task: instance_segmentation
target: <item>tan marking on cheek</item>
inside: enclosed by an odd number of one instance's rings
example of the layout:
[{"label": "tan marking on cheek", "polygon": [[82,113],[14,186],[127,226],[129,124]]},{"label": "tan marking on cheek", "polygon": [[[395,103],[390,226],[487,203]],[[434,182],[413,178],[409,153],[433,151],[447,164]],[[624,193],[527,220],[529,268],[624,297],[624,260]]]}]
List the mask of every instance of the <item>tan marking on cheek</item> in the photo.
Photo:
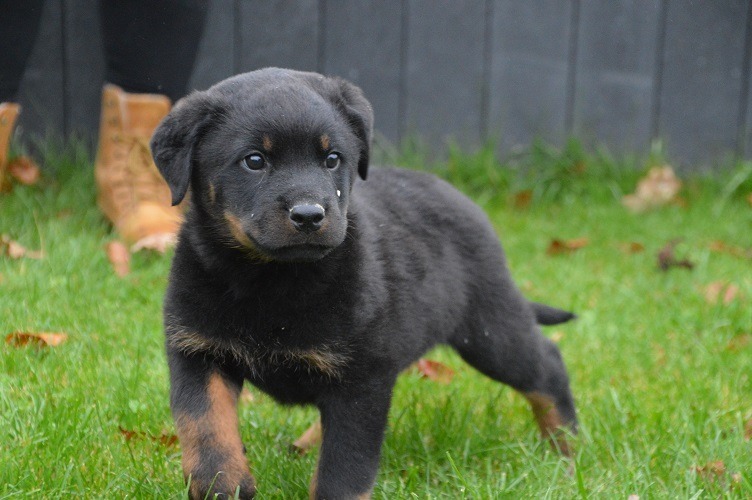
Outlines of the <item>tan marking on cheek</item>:
[{"label": "tan marking on cheek", "polygon": [[330,139],[328,135],[325,134],[320,137],[320,141],[322,148],[324,151],[328,151],[330,147]]},{"label": "tan marking on cheek", "polygon": [[250,249],[255,249],[253,244],[243,229],[239,218],[228,211],[224,211],[224,216],[233,238],[244,247]]},{"label": "tan marking on cheek", "polygon": [[265,134],[264,133],[262,140],[262,145],[264,149],[267,153],[271,152],[272,146],[272,141],[269,135]]},{"label": "tan marking on cheek", "polygon": [[544,437],[551,439],[553,445],[557,447],[565,457],[571,456],[571,449],[562,432],[562,428],[566,426],[557,409],[556,410],[554,401],[550,396],[535,392],[524,394],[531,406],[538,425]]},{"label": "tan marking on cheek", "polygon": [[208,194],[210,202],[213,204],[216,202],[216,190],[214,184],[210,182],[209,185],[209,189]]}]

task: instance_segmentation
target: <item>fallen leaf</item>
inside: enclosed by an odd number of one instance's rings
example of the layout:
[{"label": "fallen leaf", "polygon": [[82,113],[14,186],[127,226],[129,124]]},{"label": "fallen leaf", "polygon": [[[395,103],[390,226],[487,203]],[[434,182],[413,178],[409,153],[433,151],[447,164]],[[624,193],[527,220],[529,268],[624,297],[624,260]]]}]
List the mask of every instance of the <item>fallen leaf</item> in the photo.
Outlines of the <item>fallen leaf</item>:
[{"label": "fallen leaf", "polygon": [[438,383],[449,384],[455,375],[455,371],[442,363],[436,361],[420,358],[415,365],[418,371],[423,377]]},{"label": "fallen leaf", "polygon": [[642,252],[646,249],[643,244],[638,242],[629,242],[627,243],[623,243],[619,245],[621,251],[626,254],[634,254]]},{"label": "fallen leaf", "polygon": [[36,259],[41,259],[45,256],[42,251],[33,251],[27,249],[17,242],[13,240],[8,236],[3,234],[4,235],[0,235],[0,255],[5,255],[13,259],[27,258]]},{"label": "fallen leaf", "polygon": [[513,203],[514,207],[519,209],[523,209],[529,207],[532,201],[532,197],[533,195],[532,190],[522,190],[524,191],[519,191],[514,194]]},{"label": "fallen leaf", "polygon": [[693,269],[694,265],[692,262],[687,259],[677,259],[674,252],[676,245],[682,240],[676,239],[667,243],[659,252],[657,256],[658,266],[662,271],[666,271],[672,267],[681,267],[689,270]]},{"label": "fallen leaf", "polygon": [[107,243],[105,247],[107,256],[117,276],[122,277],[126,276],[130,271],[130,253],[125,245],[119,241],[112,241]]},{"label": "fallen leaf", "polygon": [[588,245],[589,243],[589,239],[584,237],[568,240],[553,239],[549,245],[546,252],[549,255],[558,255],[566,253],[570,253],[580,249]]},{"label": "fallen leaf", "polygon": [[727,350],[734,352],[739,351],[749,345],[752,340],[752,335],[747,333],[745,334],[737,335],[730,339],[726,347]]},{"label": "fallen leaf", "polygon": [[715,304],[722,300],[723,304],[729,305],[737,296],[739,291],[738,286],[734,284],[720,281],[711,283],[705,287],[704,293],[706,301],[711,304]]},{"label": "fallen leaf", "polygon": [[559,343],[564,337],[564,332],[560,331],[554,331],[550,336],[550,340],[554,342],[555,343]]},{"label": "fallen leaf", "polygon": [[239,401],[244,404],[249,404],[254,402],[255,398],[253,394],[248,388],[244,386],[239,396]]},{"label": "fallen leaf", "polygon": [[291,446],[292,450],[301,455],[305,454],[313,448],[321,443],[322,437],[322,428],[320,419],[317,419]]},{"label": "fallen leaf", "polygon": [[744,428],[744,438],[747,442],[748,441],[752,440],[752,419],[750,419],[746,421]]},{"label": "fallen leaf", "polygon": [[638,500],[640,499],[639,495],[635,494],[631,494],[628,496],[628,500]]},{"label": "fallen leaf", "polygon": [[39,181],[40,175],[40,169],[36,163],[28,157],[21,156],[16,158],[8,164],[8,172],[20,183],[26,185],[34,185]]},{"label": "fallen leaf", "polygon": [[177,445],[178,440],[177,436],[174,434],[163,432],[157,436],[141,431],[136,431],[125,429],[121,426],[118,426],[119,431],[124,437],[127,442],[136,439],[148,439],[154,442],[157,442],[166,447]]},{"label": "fallen leaf", "polygon": [[750,193],[747,198],[747,201],[751,207],[752,205],[752,193]]},{"label": "fallen leaf", "polygon": [[731,245],[719,240],[715,240],[717,241],[712,241],[709,245],[709,249],[714,252],[719,253],[723,253],[742,258],[752,259],[752,249],[745,249],[737,246]]},{"label": "fallen leaf", "polygon": [[681,188],[682,184],[670,166],[664,165],[665,166],[651,168],[648,172],[646,176],[639,180],[636,188],[635,193],[627,195],[622,198],[622,204],[633,212],[642,212],[652,208],[662,206],[675,201]]},{"label": "fallen leaf", "polygon": [[718,461],[709,462],[703,466],[694,466],[693,469],[700,477],[707,481],[714,481],[720,478],[725,474],[726,470],[724,462],[720,460],[716,460]]},{"label": "fallen leaf", "polygon": [[64,333],[52,333],[46,332],[42,333],[28,332],[14,332],[6,336],[5,340],[7,344],[17,347],[24,346],[30,344],[40,347],[52,347],[60,345],[67,340],[68,335]]}]

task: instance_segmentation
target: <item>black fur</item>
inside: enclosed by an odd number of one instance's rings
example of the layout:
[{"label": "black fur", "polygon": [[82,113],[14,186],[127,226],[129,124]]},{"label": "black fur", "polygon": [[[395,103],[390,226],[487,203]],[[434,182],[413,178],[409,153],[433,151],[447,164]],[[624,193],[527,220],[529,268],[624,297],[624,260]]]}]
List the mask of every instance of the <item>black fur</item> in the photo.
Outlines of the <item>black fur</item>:
[{"label": "black fur", "polygon": [[[241,497],[253,496],[253,482],[247,469],[223,474],[222,446],[210,423],[223,416],[214,414],[208,379],[220,375],[234,392],[245,378],[283,403],[317,405],[322,415],[323,439],[312,497],[334,499],[369,494],[375,480],[393,385],[398,374],[436,344],[450,344],[478,370],[526,394],[538,394],[551,401],[563,424],[574,428],[576,419],[566,371],[556,346],[541,335],[535,319],[545,324],[569,320],[572,314],[526,301],[513,283],[498,239],[483,211],[450,185],[429,174],[388,168],[369,170],[368,157],[373,118],[370,106],[359,89],[346,81],[296,71],[265,69],[233,77],[179,102],[155,133],[152,144],[155,161],[179,203],[190,184],[192,203],[179,237],[165,301],[165,331],[171,378],[171,404],[176,420],[199,423],[206,438],[189,451],[201,459],[184,458],[185,474],[194,478],[216,477],[213,492],[231,493],[241,483]],[[290,208],[300,204],[318,204],[327,214],[318,232],[298,231],[290,220]],[[250,171],[242,160],[256,151],[265,158],[265,168]],[[326,168],[326,157],[333,152],[340,153],[341,163],[334,169]],[[181,440],[190,441],[193,423],[177,427]],[[193,495],[204,495],[210,486],[205,480],[191,489]]]}]

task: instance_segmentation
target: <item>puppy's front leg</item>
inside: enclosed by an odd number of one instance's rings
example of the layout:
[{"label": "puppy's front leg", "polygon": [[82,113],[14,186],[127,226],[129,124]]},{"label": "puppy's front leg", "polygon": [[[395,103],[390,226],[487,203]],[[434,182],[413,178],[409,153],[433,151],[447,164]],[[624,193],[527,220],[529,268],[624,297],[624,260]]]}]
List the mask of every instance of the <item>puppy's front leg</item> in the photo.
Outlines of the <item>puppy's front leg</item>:
[{"label": "puppy's front leg", "polygon": [[311,483],[310,498],[320,500],[369,499],[378,469],[380,453],[391,399],[391,391],[394,380],[384,381],[383,385],[370,383],[362,387],[350,387],[346,394],[336,394],[319,403],[323,436],[317,469]]},{"label": "puppy's front leg", "polygon": [[188,357],[179,352],[168,349],[171,385],[171,408],[182,450],[182,464],[185,478],[190,481],[189,496],[194,499],[213,498],[215,494],[232,498],[238,490],[240,499],[252,498],[255,493],[255,482],[249,470],[238,428],[237,400],[242,384],[242,380],[232,378],[200,356]]}]

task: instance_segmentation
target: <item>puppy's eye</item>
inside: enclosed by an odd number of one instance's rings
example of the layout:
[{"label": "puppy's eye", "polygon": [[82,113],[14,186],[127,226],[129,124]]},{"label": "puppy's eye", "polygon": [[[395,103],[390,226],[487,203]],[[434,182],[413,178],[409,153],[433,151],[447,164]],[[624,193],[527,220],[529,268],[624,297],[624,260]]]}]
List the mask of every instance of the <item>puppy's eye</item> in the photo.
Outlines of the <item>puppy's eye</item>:
[{"label": "puppy's eye", "polygon": [[265,164],[265,158],[260,154],[256,153],[252,153],[244,158],[242,163],[246,167],[251,170],[259,170],[263,168]]},{"label": "puppy's eye", "polygon": [[340,157],[339,153],[333,152],[327,156],[325,163],[326,167],[330,169],[334,169],[338,167],[340,163]]}]

